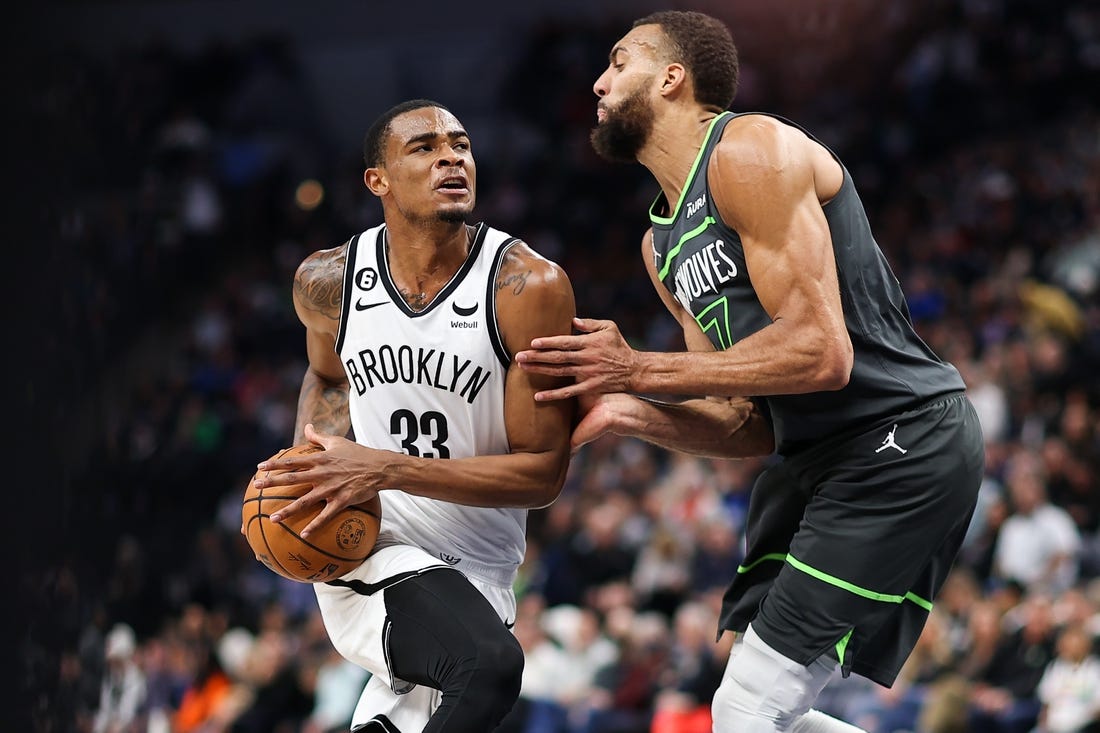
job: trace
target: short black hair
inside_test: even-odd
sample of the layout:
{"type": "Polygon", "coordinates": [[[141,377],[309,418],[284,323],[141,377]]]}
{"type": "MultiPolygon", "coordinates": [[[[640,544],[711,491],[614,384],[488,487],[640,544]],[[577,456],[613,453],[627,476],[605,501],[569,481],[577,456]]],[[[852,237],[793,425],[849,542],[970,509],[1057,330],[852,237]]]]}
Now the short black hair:
{"type": "Polygon", "coordinates": [[[363,146],[364,161],[368,169],[379,166],[383,162],[386,139],[389,133],[392,120],[396,117],[407,112],[428,107],[435,107],[450,112],[443,104],[427,99],[415,99],[400,103],[392,107],[377,118],[365,134],[363,146]]]}
{"type": "Polygon", "coordinates": [[[703,13],[694,11],[659,11],[635,21],[633,27],[651,24],[659,25],[669,41],[672,60],[684,65],[692,79],[696,102],[725,111],[731,104],[737,92],[739,71],[737,50],[727,27],[722,21],[703,13]]]}

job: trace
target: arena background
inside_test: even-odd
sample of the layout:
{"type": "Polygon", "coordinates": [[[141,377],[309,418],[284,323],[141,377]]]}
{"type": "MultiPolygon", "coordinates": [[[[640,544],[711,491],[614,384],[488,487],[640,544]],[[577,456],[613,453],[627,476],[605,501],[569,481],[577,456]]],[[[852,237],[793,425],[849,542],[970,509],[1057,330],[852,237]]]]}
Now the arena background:
{"type": "MultiPolygon", "coordinates": [[[[1039,705],[1038,685],[1064,629],[1082,627],[1095,642],[1100,608],[1100,418],[1100,8],[1086,0],[795,1],[426,3],[93,0],[43,3],[12,15],[4,30],[14,132],[7,137],[13,387],[11,523],[23,633],[17,638],[14,731],[104,731],[107,711],[136,716],[122,731],[340,731],[362,678],[334,657],[315,616],[310,588],[281,581],[254,561],[237,532],[239,498],[255,461],[288,444],[304,357],[302,333],[290,306],[290,276],[305,253],[337,244],[376,221],[380,211],[361,186],[361,134],[378,113],[404,99],[427,96],[450,106],[472,133],[480,174],[477,217],[516,234],[563,265],[574,281],[581,315],[613,318],[640,349],[683,348],[641,270],[636,248],[656,186],[643,169],[600,162],[586,141],[595,114],[591,86],[613,41],[641,14],[667,7],[706,10],[728,20],[741,53],[742,81],[734,111],[769,110],[803,123],[841,155],[857,181],[880,243],[904,286],[921,336],[963,370],[987,434],[988,476],[964,557],[901,684],[889,694],[852,679],[831,684],[820,702],[828,711],[874,730],[949,730],[1001,689],[1026,722],[995,722],[987,730],[1022,730],[1039,705]],[[1025,498],[1037,490],[1048,499],[1035,512],[1025,498]],[[318,181],[324,198],[314,203],[305,181],[318,181]]],[[[521,575],[519,635],[529,655],[523,698],[507,730],[610,733],[697,731],[721,664],[721,648],[711,644],[716,600],[739,559],[746,494],[765,461],[722,463],[672,457],[635,441],[605,439],[578,454],[561,500],[530,518],[531,553],[521,575]]],[[[1100,703],[1100,676],[1082,697],[1100,703]]]]}

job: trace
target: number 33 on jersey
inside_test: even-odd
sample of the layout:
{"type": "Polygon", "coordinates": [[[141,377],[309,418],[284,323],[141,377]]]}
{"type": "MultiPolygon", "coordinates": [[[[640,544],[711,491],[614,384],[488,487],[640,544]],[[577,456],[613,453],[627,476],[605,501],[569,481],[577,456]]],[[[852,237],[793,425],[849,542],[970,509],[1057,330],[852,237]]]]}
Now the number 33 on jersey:
{"type": "Polygon", "coordinates": [[[515,239],[482,224],[478,229],[465,263],[434,299],[419,312],[408,307],[389,275],[385,226],[374,228],[353,239],[348,245],[340,326],[336,346],[349,381],[351,422],[358,443],[427,458],[455,458],[508,452],[503,405],[504,381],[509,361],[497,329],[493,282],[503,254],[515,239]]]}

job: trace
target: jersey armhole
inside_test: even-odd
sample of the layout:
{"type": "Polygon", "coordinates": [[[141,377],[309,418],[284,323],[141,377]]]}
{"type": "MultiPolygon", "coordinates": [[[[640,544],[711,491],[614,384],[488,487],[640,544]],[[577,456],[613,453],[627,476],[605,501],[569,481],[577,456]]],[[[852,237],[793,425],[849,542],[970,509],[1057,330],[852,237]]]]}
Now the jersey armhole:
{"type": "Polygon", "coordinates": [[[341,354],[347,326],[349,308],[354,284],[353,280],[358,241],[361,235],[356,233],[348,242],[345,258],[341,299],[341,307],[339,317],[339,323],[335,347],[337,355],[341,354]]]}
{"type": "Polygon", "coordinates": [[[504,256],[508,250],[520,241],[518,238],[512,237],[503,242],[495,254],[487,280],[486,301],[491,318],[487,318],[487,329],[490,342],[502,366],[506,369],[510,366],[512,356],[505,346],[499,328],[496,306],[496,281],[504,256]]]}

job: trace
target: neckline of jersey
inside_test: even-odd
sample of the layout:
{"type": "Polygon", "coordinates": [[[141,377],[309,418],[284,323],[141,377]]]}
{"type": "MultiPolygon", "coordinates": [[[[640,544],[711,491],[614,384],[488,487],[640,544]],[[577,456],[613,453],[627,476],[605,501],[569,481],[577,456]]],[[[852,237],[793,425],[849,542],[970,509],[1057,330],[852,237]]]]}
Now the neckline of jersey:
{"type": "Polygon", "coordinates": [[[395,306],[407,316],[411,318],[419,318],[435,310],[438,305],[446,300],[464,279],[473,266],[480,252],[488,228],[483,221],[475,225],[475,233],[465,260],[444,286],[429,302],[422,310],[415,310],[405,301],[391,275],[388,254],[388,227],[383,223],[376,242],[376,259],[381,280],[395,306]]]}
{"type": "Polygon", "coordinates": [[[663,200],[667,201],[663,191],[659,192],[650,208],[649,214],[651,222],[655,225],[670,226],[674,223],[695,177],[704,153],[707,148],[715,126],[720,120],[733,115],[729,110],[715,116],[709,124],[702,143],[681,190],[680,195],[675,207],[668,218],[655,214],[658,204],[663,200]]]}

